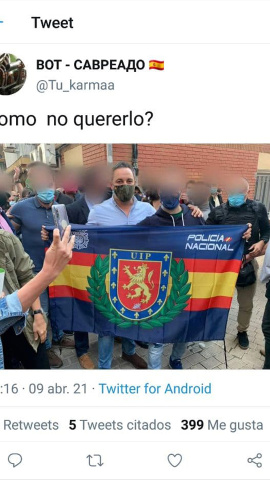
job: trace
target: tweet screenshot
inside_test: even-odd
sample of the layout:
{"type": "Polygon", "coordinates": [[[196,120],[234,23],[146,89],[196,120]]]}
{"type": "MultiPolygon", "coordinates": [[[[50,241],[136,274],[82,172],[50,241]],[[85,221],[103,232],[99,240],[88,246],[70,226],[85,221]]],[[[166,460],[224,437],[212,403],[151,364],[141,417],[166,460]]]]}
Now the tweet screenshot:
{"type": "Polygon", "coordinates": [[[0,0],[0,419],[0,480],[270,480],[270,229],[270,0],[0,0]]]}

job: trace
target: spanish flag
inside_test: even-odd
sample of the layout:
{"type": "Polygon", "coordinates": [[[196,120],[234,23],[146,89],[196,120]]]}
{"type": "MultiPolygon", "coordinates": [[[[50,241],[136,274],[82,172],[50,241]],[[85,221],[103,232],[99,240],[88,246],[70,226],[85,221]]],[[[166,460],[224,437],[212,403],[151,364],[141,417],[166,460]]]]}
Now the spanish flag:
{"type": "Polygon", "coordinates": [[[150,60],[149,63],[149,69],[164,70],[164,61],[154,60],[150,60]]]}
{"type": "Polygon", "coordinates": [[[49,288],[51,321],[57,324],[59,328],[65,330],[94,332],[103,335],[113,335],[153,343],[165,343],[218,340],[224,340],[228,316],[242,259],[244,244],[241,238],[247,226],[203,226],[179,228],[167,227],[155,227],[150,229],[143,227],[103,227],[73,226],[72,230],[76,238],[73,257],[69,264],[49,288]]]}

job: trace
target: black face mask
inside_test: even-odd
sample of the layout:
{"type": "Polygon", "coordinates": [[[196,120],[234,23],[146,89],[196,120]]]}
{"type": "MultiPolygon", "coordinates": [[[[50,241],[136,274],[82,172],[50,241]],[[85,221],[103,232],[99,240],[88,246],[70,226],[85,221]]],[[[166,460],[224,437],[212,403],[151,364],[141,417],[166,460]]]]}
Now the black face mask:
{"type": "Polygon", "coordinates": [[[124,203],[129,201],[133,198],[135,190],[135,186],[133,185],[120,185],[114,187],[114,192],[120,201],[124,203]]]}

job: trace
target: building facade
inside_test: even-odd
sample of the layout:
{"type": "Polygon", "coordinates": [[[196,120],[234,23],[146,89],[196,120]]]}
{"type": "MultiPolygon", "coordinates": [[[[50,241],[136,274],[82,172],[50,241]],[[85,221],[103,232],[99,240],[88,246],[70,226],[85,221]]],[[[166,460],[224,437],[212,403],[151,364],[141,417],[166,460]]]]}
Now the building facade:
{"type": "Polygon", "coordinates": [[[176,166],[184,168],[188,178],[195,179],[208,178],[210,176],[219,178],[221,172],[232,174],[238,174],[246,177],[250,185],[250,196],[254,197],[255,193],[258,164],[260,156],[264,153],[266,162],[269,161],[269,169],[270,167],[270,144],[256,145],[258,144],[220,145],[206,144],[202,145],[196,144],[84,144],[82,145],[66,145],[61,148],[61,164],[67,166],[73,166],[77,165],[89,167],[101,163],[115,163],[121,161],[126,161],[131,162],[141,170],[145,168],[154,168],[156,169],[168,166],[176,166]]]}
{"type": "Polygon", "coordinates": [[[216,179],[222,187],[223,174],[236,174],[245,176],[250,184],[250,197],[255,197],[266,204],[270,211],[270,144],[2,144],[2,165],[6,162],[6,169],[11,172],[15,166],[27,167],[28,162],[39,160],[45,162],[57,170],[63,167],[89,167],[100,164],[113,164],[120,161],[128,161],[141,171],[152,168],[157,171],[168,166],[176,166],[185,169],[187,178],[194,179],[216,179]]]}

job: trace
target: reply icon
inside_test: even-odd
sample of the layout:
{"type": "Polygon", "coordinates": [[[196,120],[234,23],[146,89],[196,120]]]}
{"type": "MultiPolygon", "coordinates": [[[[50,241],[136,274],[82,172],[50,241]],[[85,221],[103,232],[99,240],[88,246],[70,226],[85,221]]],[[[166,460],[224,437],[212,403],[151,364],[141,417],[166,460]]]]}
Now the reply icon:
{"type": "Polygon", "coordinates": [[[18,453],[13,453],[8,456],[8,461],[13,467],[14,468],[21,464],[22,462],[22,456],[18,453]]]}

